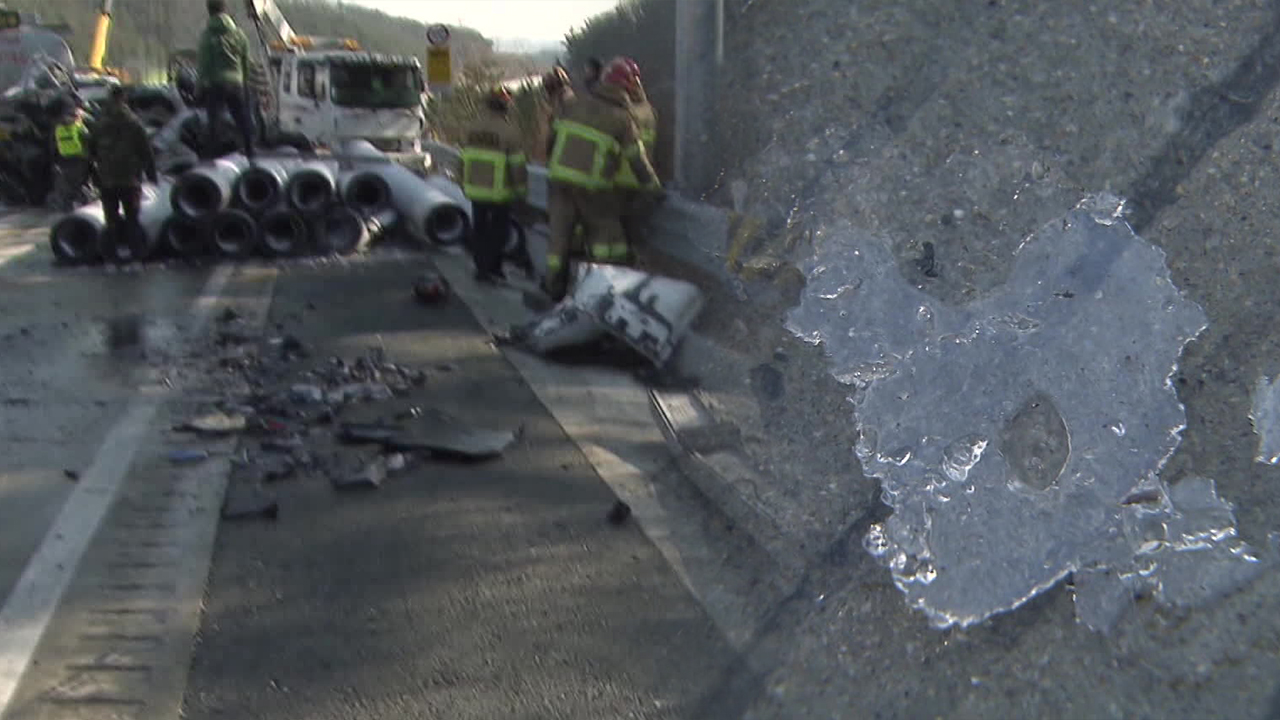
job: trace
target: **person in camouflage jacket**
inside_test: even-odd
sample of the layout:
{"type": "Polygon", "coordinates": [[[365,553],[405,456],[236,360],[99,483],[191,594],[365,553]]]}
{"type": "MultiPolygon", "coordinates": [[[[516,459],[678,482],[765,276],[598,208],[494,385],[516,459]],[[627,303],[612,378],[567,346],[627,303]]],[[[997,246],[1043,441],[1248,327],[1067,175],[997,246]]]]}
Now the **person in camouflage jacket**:
{"type": "MultiPolygon", "coordinates": [[[[113,247],[122,244],[133,248],[141,231],[138,221],[143,177],[154,183],[159,182],[152,148],[145,127],[127,105],[125,88],[114,85],[106,106],[88,136],[88,155],[95,168],[106,224],[105,246],[113,247]]],[[[120,257],[115,253],[106,253],[107,258],[120,257]]]]}

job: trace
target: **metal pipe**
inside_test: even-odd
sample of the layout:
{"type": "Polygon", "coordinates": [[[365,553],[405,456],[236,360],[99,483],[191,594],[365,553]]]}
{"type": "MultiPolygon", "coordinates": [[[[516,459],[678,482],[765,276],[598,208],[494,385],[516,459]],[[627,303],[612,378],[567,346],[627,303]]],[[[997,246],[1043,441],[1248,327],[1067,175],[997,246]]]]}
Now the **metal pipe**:
{"type": "Polygon", "coordinates": [[[161,237],[165,247],[180,257],[187,258],[203,256],[209,252],[211,245],[211,239],[207,224],[174,214],[166,219],[161,231],[161,237]]]}
{"type": "Polygon", "coordinates": [[[316,215],[324,211],[327,206],[334,201],[336,194],[336,165],[329,162],[314,160],[301,163],[290,172],[286,186],[286,195],[290,206],[306,215],[316,215]]]}
{"type": "Polygon", "coordinates": [[[344,171],[339,177],[339,195],[344,203],[363,215],[379,211],[391,206],[391,192],[387,183],[380,175],[368,172],[366,168],[344,171]]]}
{"type": "MultiPolygon", "coordinates": [[[[400,219],[408,235],[419,242],[431,242],[445,246],[462,242],[468,235],[471,222],[471,204],[456,184],[443,177],[433,176],[424,179],[399,164],[388,161],[371,165],[362,172],[377,176],[385,182],[390,192],[391,204],[400,214],[400,219]]],[[[374,149],[365,141],[352,141],[343,146],[348,155],[364,155],[373,158],[386,156],[374,149]]]]}
{"type": "Polygon", "coordinates": [[[361,214],[352,208],[344,206],[335,206],[328,212],[318,228],[317,244],[323,252],[335,252],[343,256],[364,250],[372,243],[382,238],[399,221],[399,213],[393,208],[385,208],[380,211],[367,216],[361,214]]]}
{"type": "Polygon", "coordinates": [[[310,242],[310,230],[303,214],[282,203],[276,207],[264,213],[259,222],[259,244],[264,253],[270,256],[281,257],[301,254],[310,242]]]}
{"type": "Polygon", "coordinates": [[[253,217],[243,211],[235,209],[223,209],[212,220],[212,241],[219,254],[225,257],[238,259],[250,256],[255,248],[258,235],[258,226],[253,217]]]}
{"type": "Polygon", "coordinates": [[[273,160],[263,159],[257,161],[240,174],[235,184],[235,198],[239,205],[251,213],[256,214],[264,213],[280,204],[289,175],[289,171],[300,163],[295,160],[273,160]]]}
{"type": "Polygon", "coordinates": [[[207,220],[228,207],[233,197],[233,188],[239,175],[248,165],[248,160],[241,154],[234,154],[198,165],[181,175],[171,196],[172,209],[177,213],[192,219],[207,220]]]}
{"type": "Polygon", "coordinates": [[[100,237],[105,232],[105,216],[100,202],[94,202],[83,206],[65,215],[51,226],[49,236],[51,250],[59,263],[76,264],[94,262],[100,258],[98,246],[100,237]]]}
{"type": "Polygon", "coordinates": [[[170,198],[174,182],[167,178],[158,185],[144,184],[141,189],[139,216],[139,227],[124,240],[104,231],[100,236],[99,249],[101,257],[107,261],[121,264],[145,261],[153,255],[160,244],[165,220],[171,215],[170,198]]]}

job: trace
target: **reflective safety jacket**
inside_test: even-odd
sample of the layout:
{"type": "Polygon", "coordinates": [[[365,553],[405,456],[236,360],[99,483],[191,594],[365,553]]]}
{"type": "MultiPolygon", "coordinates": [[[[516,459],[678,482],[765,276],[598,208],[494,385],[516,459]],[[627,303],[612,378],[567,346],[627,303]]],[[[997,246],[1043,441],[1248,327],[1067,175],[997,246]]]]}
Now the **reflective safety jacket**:
{"type": "Polygon", "coordinates": [[[615,179],[617,186],[624,189],[640,189],[646,186],[637,179],[632,167],[634,160],[633,156],[641,153],[645,154],[651,164],[657,137],[657,122],[656,113],[644,94],[643,90],[639,90],[636,96],[632,97],[631,111],[639,132],[640,145],[631,147],[624,151],[618,174],[615,179]]]}
{"type": "Polygon", "coordinates": [[[625,91],[600,83],[589,92],[566,103],[563,113],[554,124],[555,139],[547,165],[549,180],[592,190],[610,190],[616,188],[615,177],[624,158],[643,186],[656,186],[656,177],[641,144],[640,133],[633,118],[625,91]]]}
{"type": "Polygon", "coordinates": [[[486,109],[487,114],[467,129],[461,151],[462,167],[462,189],[467,198],[475,202],[504,204],[524,196],[527,188],[527,160],[518,129],[502,116],[486,109]]]}
{"type": "Polygon", "coordinates": [[[84,158],[87,154],[87,146],[88,128],[81,119],[74,122],[60,124],[56,126],[55,131],[56,148],[60,157],[67,158],[84,158]]]}

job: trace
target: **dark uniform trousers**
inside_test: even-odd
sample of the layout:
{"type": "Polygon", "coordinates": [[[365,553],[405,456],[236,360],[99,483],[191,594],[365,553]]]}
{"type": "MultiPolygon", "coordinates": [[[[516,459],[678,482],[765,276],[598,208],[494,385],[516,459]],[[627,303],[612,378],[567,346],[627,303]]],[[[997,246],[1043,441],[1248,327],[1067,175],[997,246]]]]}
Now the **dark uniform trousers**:
{"type": "Polygon", "coordinates": [[[134,185],[121,187],[100,187],[101,202],[104,212],[107,233],[110,233],[117,243],[128,244],[123,240],[130,236],[122,233],[133,233],[139,231],[139,214],[141,194],[141,186],[134,185]],[[120,214],[122,208],[124,213],[123,222],[120,214]]]}
{"type": "Polygon", "coordinates": [[[506,203],[473,202],[473,227],[471,252],[478,274],[489,276],[501,275],[504,255],[511,233],[511,205],[506,203]]]}
{"type": "Polygon", "coordinates": [[[253,119],[250,113],[250,105],[245,87],[238,84],[216,83],[206,88],[205,100],[207,116],[207,138],[205,148],[205,158],[211,158],[217,155],[216,145],[223,109],[228,110],[233,119],[241,137],[244,155],[253,157],[253,144],[254,130],[253,119]]]}

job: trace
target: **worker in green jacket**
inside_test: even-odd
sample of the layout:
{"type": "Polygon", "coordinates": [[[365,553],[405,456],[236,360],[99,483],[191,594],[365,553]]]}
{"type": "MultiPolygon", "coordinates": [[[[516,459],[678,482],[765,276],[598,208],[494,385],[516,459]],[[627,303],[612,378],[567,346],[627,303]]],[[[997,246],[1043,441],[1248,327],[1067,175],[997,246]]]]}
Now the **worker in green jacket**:
{"type": "Polygon", "coordinates": [[[207,0],[208,23],[200,38],[198,53],[198,74],[203,85],[207,122],[207,133],[203,156],[209,158],[217,156],[217,138],[223,110],[229,111],[241,136],[245,155],[253,158],[253,122],[246,93],[246,79],[252,61],[247,37],[237,26],[226,10],[225,0],[207,0]]]}
{"type": "Polygon", "coordinates": [[[68,211],[80,200],[91,173],[91,166],[88,155],[89,130],[82,105],[70,96],[60,99],[61,110],[58,122],[54,127],[53,140],[57,171],[53,189],[50,195],[50,204],[56,209],[68,211]]]}

